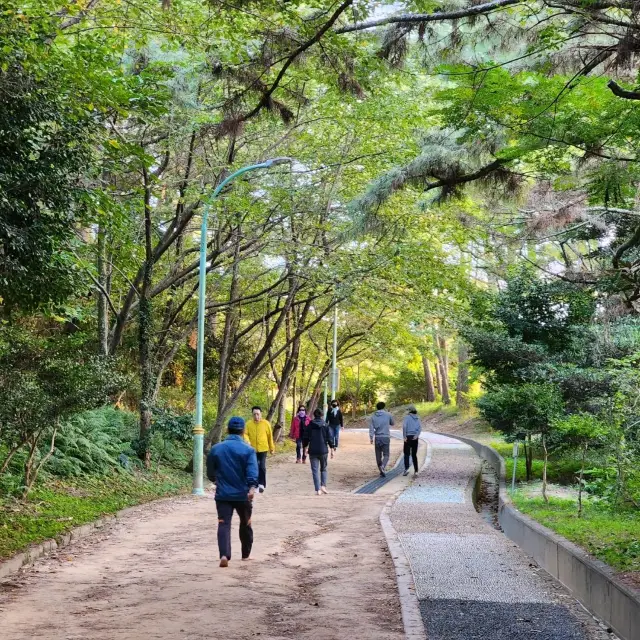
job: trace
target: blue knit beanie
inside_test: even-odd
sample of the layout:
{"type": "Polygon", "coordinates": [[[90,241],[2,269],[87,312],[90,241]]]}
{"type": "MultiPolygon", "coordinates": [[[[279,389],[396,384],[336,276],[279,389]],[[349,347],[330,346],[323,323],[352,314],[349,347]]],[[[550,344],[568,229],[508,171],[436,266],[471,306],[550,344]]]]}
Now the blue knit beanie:
{"type": "Polygon", "coordinates": [[[228,431],[231,433],[242,433],[245,428],[245,422],[242,417],[234,416],[229,419],[228,424],[228,431]]]}

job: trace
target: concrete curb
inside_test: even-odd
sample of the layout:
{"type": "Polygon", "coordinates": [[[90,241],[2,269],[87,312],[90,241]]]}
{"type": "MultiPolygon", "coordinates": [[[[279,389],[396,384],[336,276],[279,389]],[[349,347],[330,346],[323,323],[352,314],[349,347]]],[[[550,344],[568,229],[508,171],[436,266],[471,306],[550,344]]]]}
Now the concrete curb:
{"type": "Polygon", "coordinates": [[[426,634],[415,589],[413,573],[397,533],[390,520],[389,513],[395,501],[395,497],[387,502],[380,515],[380,521],[394,565],[398,589],[406,640],[427,640],[426,634]]]}
{"type": "Polygon", "coordinates": [[[517,544],[554,578],[564,585],[585,608],[608,625],[622,640],[640,640],[640,594],[626,586],[616,577],[613,569],[605,563],[591,558],[584,550],[520,512],[514,506],[506,489],[504,460],[493,448],[466,437],[450,435],[455,438],[473,447],[480,457],[488,461],[494,468],[499,478],[499,504],[498,521],[505,534],[517,544]]]}
{"type": "Polygon", "coordinates": [[[23,567],[32,564],[38,559],[48,555],[59,549],[65,548],[79,540],[87,537],[111,523],[131,509],[129,508],[116,513],[115,515],[106,515],[96,521],[78,526],[54,539],[45,540],[44,542],[30,547],[25,551],[17,554],[6,560],[0,561],[0,580],[18,572],[23,567]]]}
{"type": "MultiPolygon", "coordinates": [[[[380,515],[379,519],[394,565],[406,640],[427,640],[427,637],[416,593],[413,573],[401,542],[389,516],[393,504],[402,491],[400,491],[387,502],[380,515]]],[[[424,470],[431,461],[432,447],[428,441],[423,440],[427,447],[427,451],[424,462],[421,466],[420,471],[424,470]]]]}

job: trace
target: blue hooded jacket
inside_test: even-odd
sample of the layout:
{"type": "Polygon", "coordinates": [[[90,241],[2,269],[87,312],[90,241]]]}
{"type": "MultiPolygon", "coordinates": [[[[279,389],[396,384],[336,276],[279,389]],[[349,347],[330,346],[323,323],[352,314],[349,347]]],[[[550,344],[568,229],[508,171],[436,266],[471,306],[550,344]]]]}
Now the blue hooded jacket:
{"type": "Polygon", "coordinates": [[[256,487],[258,483],[258,467],[255,449],[245,443],[241,435],[230,434],[225,440],[212,447],[206,461],[208,479],[217,484],[215,499],[219,501],[246,501],[250,487],[256,487]]]}

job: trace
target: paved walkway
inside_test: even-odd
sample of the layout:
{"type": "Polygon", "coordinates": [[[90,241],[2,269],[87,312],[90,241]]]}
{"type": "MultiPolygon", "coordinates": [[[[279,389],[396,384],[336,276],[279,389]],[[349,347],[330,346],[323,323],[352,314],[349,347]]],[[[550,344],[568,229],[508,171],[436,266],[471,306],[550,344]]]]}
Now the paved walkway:
{"type": "Polygon", "coordinates": [[[431,460],[393,504],[390,516],[411,567],[428,640],[578,640],[610,638],[569,596],[510,541],[477,513],[472,502],[472,485],[480,470],[480,459],[472,448],[457,440],[432,433],[423,433],[422,438],[431,445],[431,460]]]}

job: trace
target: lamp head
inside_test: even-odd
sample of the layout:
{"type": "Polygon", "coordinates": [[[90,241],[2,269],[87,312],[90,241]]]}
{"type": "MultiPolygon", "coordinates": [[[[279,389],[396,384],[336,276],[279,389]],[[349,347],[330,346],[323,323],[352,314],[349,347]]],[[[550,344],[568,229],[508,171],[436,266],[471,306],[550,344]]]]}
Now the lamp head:
{"type": "Polygon", "coordinates": [[[282,164],[289,164],[293,162],[293,158],[287,157],[278,157],[269,159],[262,163],[265,167],[269,167],[282,164]]]}

